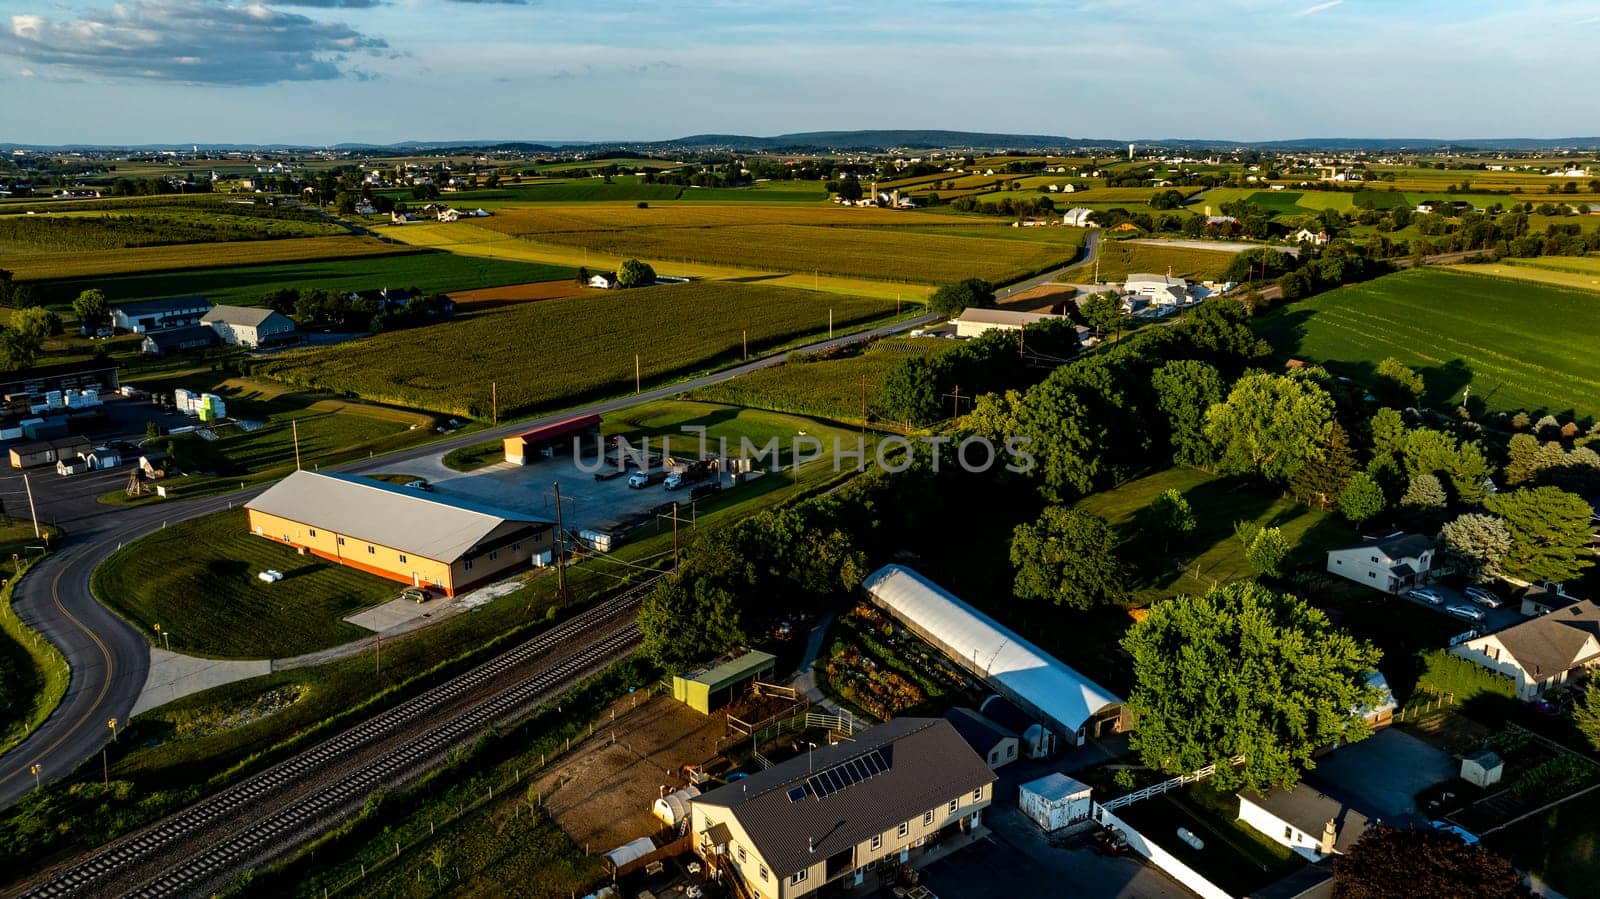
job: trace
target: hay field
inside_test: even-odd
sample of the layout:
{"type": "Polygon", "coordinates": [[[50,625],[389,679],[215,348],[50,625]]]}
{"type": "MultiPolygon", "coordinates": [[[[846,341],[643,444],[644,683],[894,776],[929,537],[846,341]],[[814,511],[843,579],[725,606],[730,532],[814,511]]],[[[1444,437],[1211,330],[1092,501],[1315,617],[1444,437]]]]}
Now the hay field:
{"type": "Polygon", "coordinates": [[[946,223],[971,224],[971,219],[887,210],[826,207],[682,206],[666,208],[573,208],[512,210],[483,221],[481,227],[520,238],[581,248],[600,257],[595,267],[608,267],[625,257],[706,262],[803,273],[814,272],[883,280],[941,284],[978,276],[993,281],[1013,280],[1066,261],[1073,253],[1053,247],[1006,240],[909,232],[895,226],[946,223]]]}
{"type": "Polygon", "coordinates": [[[74,250],[36,250],[4,253],[5,268],[12,270],[18,280],[33,281],[100,277],[129,274],[303,261],[363,258],[415,252],[413,248],[388,244],[371,238],[348,236],[292,238],[264,241],[189,244],[100,250],[90,253],[74,250]]]}
{"type": "Polygon", "coordinates": [[[747,331],[752,355],[805,335],[827,331],[830,309],[836,329],[894,314],[893,303],[752,284],[705,282],[622,291],[598,291],[569,299],[510,305],[423,328],[391,332],[334,346],[286,351],[260,363],[253,373],[299,386],[353,393],[366,399],[460,416],[488,417],[491,381],[497,384],[500,415],[504,418],[634,389],[636,358],[646,384],[740,358],[743,334],[747,331]]]}

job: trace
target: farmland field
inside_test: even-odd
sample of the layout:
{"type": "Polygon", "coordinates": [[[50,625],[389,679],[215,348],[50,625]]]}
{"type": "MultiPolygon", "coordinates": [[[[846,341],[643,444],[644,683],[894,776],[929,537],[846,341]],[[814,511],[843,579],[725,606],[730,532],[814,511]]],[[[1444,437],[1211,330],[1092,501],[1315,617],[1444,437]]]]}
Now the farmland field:
{"type": "Polygon", "coordinates": [[[974,276],[996,281],[1014,280],[1070,258],[1071,252],[1009,240],[947,236],[880,226],[971,223],[969,219],[882,210],[826,207],[678,206],[643,209],[575,207],[508,211],[480,223],[481,227],[541,242],[577,247],[611,260],[631,256],[652,260],[689,260],[799,272],[815,272],[922,283],[947,283],[974,276]]]}
{"type": "Polygon", "coordinates": [[[289,351],[262,363],[256,373],[301,386],[353,392],[368,399],[470,417],[486,416],[490,409],[490,380],[496,382],[502,418],[630,389],[634,383],[636,355],[646,383],[704,368],[716,362],[739,358],[742,332],[747,331],[752,354],[827,328],[831,308],[835,325],[841,327],[894,313],[892,303],[751,284],[704,282],[616,292],[600,292],[558,301],[518,304],[427,327],[381,334],[332,347],[289,351]]]}
{"type": "Polygon", "coordinates": [[[1600,293],[1561,288],[1484,275],[1429,269],[1401,272],[1359,285],[1352,285],[1286,306],[1259,320],[1259,330],[1282,355],[1323,363],[1340,374],[1369,380],[1379,360],[1392,356],[1420,371],[1426,383],[1426,402],[1437,407],[1459,405],[1465,387],[1472,386],[1472,400],[1497,411],[1542,410],[1588,416],[1600,414],[1600,357],[1594,353],[1594,335],[1600,332],[1600,293]]]}
{"type": "MultiPolygon", "coordinates": [[[[1163,246],[1155,244],[1108,240],[1100,243],[1098,270],[1101,282],[1106,283],[1123,281],[1130,273],[1146,273],[1165,274],[1170,267],[1173,276],[1196,280],[1210,280],[1220,278],[1235,255],[1232,251],[1205,250],[1179,246],[1163,246]]],[[[1073,283],[1090,283],[1095,275],[1095,263],[1087,263],[1064,271],[1056,280],[1073,283]]]]}
{"type": "Polygon", "coordinates": [[[336,645],[365,636],[369,631],[341,620],[342,616],[397,596],[402,585],[312,556],[301,556],[292,548],[249,533],[243,509],[234,509],[174,524],[119,550],[94,572],[92,584],[97,597],[147,633],[156,622],[173,631],[174,649],[197,655],[250,658],[284,657],[336,645]],[[266,585],[255,576],[269,567],[284,572],[284,581],[266,585]]]}
{"type": "Polygon", "coordinates": [[[348,232],[338,224],[299,209],[216,204],[206,206],[186,205],[117,213],[67,212],[54,214],[0,216],[0,254],[32,250],[66,250],[89,251],[195,243],[247,241],[342,235],[348,232]]]}
{"type": "Polygon", "coordinates": [[[1485,264],[1466,264],[1450,267],[1460,272],[1482,274],[1533,283],[1591,291],[1600,291],[1600,271],[1587,272],[1582,269],[1585,258],[1571,257],[1550,257],[1543,259],[1506,259],[1499,263],[1485,264]]]}
{"type": "MultiPolygon", "coordinates": [[[[415,287],[430,293],[572,278],[576,271],[564,267],[434,252],[386,253],[353,259],[321,260],[210,268],[76,280],[62,280],[41,284],[37,288],[48,302],[68,302],[86,288],[99,288],[114,302],[159,297],[199,294],[218,304],[259,305],[269,289],[312,287],[338,291],[364,290],[386,287],[415,287]]],[[[249,249],[280,246],[292,240],[247,245],[249,249]]],[[[391,247],[371,242],[387,251],[391,247]]],[[[343,241],[348,238],[324,238],[343,241]]]]}
{"type": "Polygon", "coordinates": [[[749,373],[694,392],[696,398],[735,405],[817,416],[840,421],[860,421],[864,386],[869,418],[873,415],[879,389],[888,372],[901,359],[911,355],[934,355],[954,347],[955,342],[928,338],[890,338],[875,342],[864,350],[806,361],[798,360],[776,367],[749,373]]]}
{"type": "Polygon", "coordinates": [[[39,281],[58,279],[95,278],[129,274],[303,261],[361,258],[414,252],[414,248],[386,244],[373,238],[348,236],[293,238],[265,241],[176,245],[100,250],[90,253],[74,250],[25,250],[4,253],[5,268],[12,270],[18,280],[39,281]]]}

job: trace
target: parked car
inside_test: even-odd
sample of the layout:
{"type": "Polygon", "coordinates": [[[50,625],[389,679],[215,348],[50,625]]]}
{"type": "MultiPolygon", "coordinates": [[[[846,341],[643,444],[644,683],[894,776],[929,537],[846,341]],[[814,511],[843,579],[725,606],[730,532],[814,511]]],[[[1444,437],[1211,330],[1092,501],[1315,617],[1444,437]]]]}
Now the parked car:
{"type": "Polygon", "coordinates": [[[1488,608],[1495,609],[1502,607],[1503,603],[1499,598],[1485,588],[1474,586],[1469,586],[1462,592],[1469,599],[1488,608]]]}
{"type": "Polygon", "coordinates": [[[419,604],[425,602],[428,598],[428,592],[422,588],[413,587],[402,590],[401,598],[413,601],[419,604]]]}
{"type": "Polygon", "coordinates": [[[1486,613],[1480,608],[1474,606],[1461,604],[1450,605],[1446,610],[1447,613],[1456,617],[1475,622],[1481,621],[1486,617],[1486,613]]]}
{"type": "Polygon", "coordinates": [[[1412,599],[1436,606],[1444,605],[1444,597],[1438,590],[1428,587],[1420,587],[1409,590],[1406,595],[1412,599]]]}
{"type": "Polygon", "coordinates": [[[1460,645],[1483,635],[1483,633],[1481,629],[1475,627],[1454,636],[1448,641],[1448,645],[1452,647],[1460,645]]]}
{"type": "Polygon", "coordinates": [[[425,479],[416,479],[403,484],[407,488],[414,489],[425,492],[432,492],[434,489],[430,482],[425,479]]]}

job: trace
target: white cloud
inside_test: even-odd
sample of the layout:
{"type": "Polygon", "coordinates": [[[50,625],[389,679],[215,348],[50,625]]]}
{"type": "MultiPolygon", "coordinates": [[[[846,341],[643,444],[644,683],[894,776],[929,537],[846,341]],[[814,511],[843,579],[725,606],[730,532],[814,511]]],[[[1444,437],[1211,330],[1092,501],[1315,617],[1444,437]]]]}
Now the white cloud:
{"type": "Polygon", "coordinates": [[[1300,10],[1294,13],[1294,17],[1304,17],[1314,15],[1323,12],[1341,5],[1345,0],[1327,0],[1327,2],[1323,2],[1300,10]]]}
{"type": "Polygon", "coordinates": [[[344,64],[351,54],[376,54],[388,47],[384,40],[364,35],[342,23],[324,22],[254,4],[243,6],[199,0],[132,0],[105,10],[86,11],[76,20],[54,22],[37,15],[13,15],[9,33],[0,35],[0,52],[36,64],[114,80],[164,80],[199,84],[250,85],[338,79],[347,75],[344,64]]]}

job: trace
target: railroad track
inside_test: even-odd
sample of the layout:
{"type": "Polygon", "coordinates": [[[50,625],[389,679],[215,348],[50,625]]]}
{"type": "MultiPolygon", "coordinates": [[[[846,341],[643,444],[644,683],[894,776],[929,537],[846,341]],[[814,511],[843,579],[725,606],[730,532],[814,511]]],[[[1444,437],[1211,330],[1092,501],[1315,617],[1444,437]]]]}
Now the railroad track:
{"type": "MultiPolygon", "coordinates": [[[[200,801],[141,832],[119,840],[21,894],[30,897],[69,896],[97,890],[111,878],[127,875],[159,858],[171,858],[189,837],[247,814],[252,807],[297,787],[319,781],[361,747],[402,734],[431,712],[447,707],[519,665],[562,646],[635,608],[660,577],[647,580],[488,661],[240,783],[200,801]]],[[[472,735],[568,683],[572,679],[631,648],[638,640],[638,629],[631,619],[586,648],[566,656],[527,679],[487,697],[348,774],[342,776],[176,864],[130,895],[165,896],[182,894],[290,848],[319,829],[333,826],[342,812],[363,801],[374,789],[401,779],[472,735]]]]}

